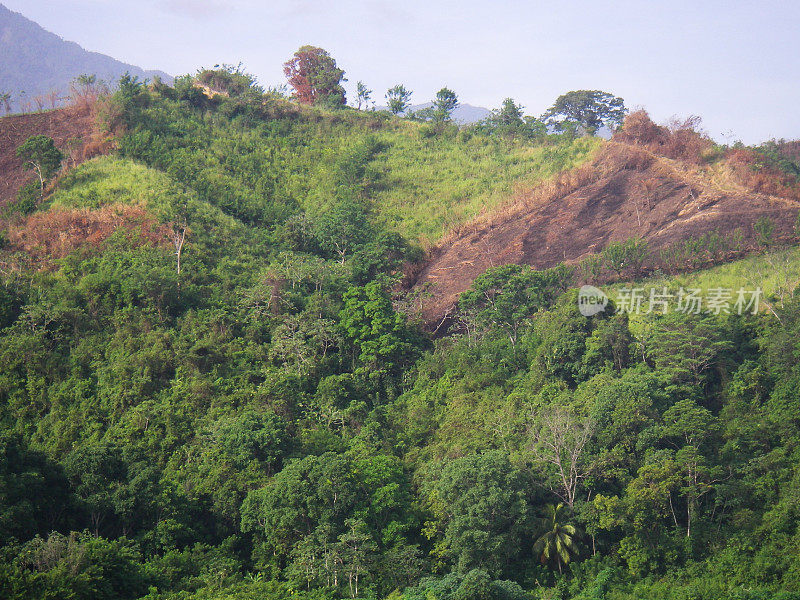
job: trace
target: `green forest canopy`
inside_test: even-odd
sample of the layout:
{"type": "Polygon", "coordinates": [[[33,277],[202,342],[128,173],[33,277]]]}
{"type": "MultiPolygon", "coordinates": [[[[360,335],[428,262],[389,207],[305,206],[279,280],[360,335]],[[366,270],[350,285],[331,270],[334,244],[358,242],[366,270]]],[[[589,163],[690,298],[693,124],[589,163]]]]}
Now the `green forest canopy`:
{"type": "Polygon", "coordinates": [[[800,300],[790,292],[774,302],[775,315],[648,315],[633,328],[624,314],[583,318],[563,267],[541,273],[501,266],[478,280],[459,306],[470,333],[431,340],[391,294],[403,262],[419,255],[419,244],[501,199],[518,177],[542,178],[585,159],[597,141],[545,134],[537,140],[492,135],[491,127],[430,135],[429,125],[343,110],[302,109],[254,89],[212,101],[196,96],[189,80],[150,89],[128,78],[114,96],[111,127],[123,132],[116,154],[88,162],[64,176],[37,215],[46,220],[65,210],[137,205],[163,229],[164,240],[117,233],[39,265],[6,250],[3,259],[19,266],[0,275],[0,596],[6,598],[147,599],[274,598],[516,599],[531,598],[800,598],[798,430],[800,300]],[[185,236],[180,273],[172,243],[176,229],[185,236]]]}

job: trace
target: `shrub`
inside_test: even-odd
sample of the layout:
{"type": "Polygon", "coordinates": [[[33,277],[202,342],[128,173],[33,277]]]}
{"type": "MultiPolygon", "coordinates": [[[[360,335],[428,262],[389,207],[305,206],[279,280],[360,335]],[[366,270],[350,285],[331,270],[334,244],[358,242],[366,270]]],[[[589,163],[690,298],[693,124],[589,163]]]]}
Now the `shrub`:
{"type": "Polygon", "coordinates": [[[774,223],[769,217],[762,216],[752,225],[756,236],[756,240],[759,246],[766,249],[773,245],[774,223]]]}
{"type": "Polygon", "coordinates": [[[627,116],[620,130],[614,134],[613,140],[645,147],[656,154],[670,158],[698,164],[708,162],[714,155],[712,151],[714,144],[700,129],[701,119],[695,115],[682,120],[674,118],[665,126],[659,126],[652,122],[647,112],[643,110],[633,112],[627,116]]]}
{"type": "Polygon", "coordinates": [[[623,242],[613,242],[606,247],[601,253],[606,267],[621,277],[626,270],[631,269],[633,274],[637,276],[641,274],[644,263],[648,256],[648,245],[647,241],[641,238],[630,238],[623,242]]]}
{"type": "Polygon", "coordinates": [[[6,216],[19,215],[25,216],[34,212],[41,197],[41,189],[39,183],[35,181],[30,181],[20,189],[15,200],[7,204],[4,211],[6,216]]]}

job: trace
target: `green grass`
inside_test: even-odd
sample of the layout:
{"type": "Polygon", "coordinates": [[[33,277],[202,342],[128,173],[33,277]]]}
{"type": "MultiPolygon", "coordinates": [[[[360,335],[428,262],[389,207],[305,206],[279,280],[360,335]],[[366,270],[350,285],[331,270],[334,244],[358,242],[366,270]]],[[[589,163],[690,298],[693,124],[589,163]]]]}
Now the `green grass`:
{"type": "MultiPolygon", "coordinates": [[[[329,208],[335,194],[334,175],[337,160],[370,137],[379,141],[384,149],[371,158],[370,167],[376,172],[377,184],[369,191],[369,198],[378,218],[410,240],[427,245],[432,244],[453,227],[502,204],[510,198],[516,186],[527,187],[586,160],[601,141],[584,137],[573,141],[550,141],[536,145],[522,142],[509,142],[478,136],[454,136],[426,137],[418,123],[389,122],[374,132],[355,119],[330,125],[326,123],[293,125],[294,135],[250,132],[238,146],[221,134],[213,143],[218,148],[213,161],[207,161],[204,177],[219,184],[218,188],[235,189],[241,182],[233,177],[242,172],[241,179],[251,179],[256,168],[274,178],[281,197],[294,197],[311,216],[329,208]],[[233,155],[240,155],[233,170],[230,165],[233,155]]],[[[96,208],[112,202],[143,203],[152,208],[164,204],[169,197],[179,193],[180,187],[165,173],[142,165],[132,160],[111,156],[95,159],[83,164],[63,178],[50,201],[53,207],[96,208]]]]}
{"type": "Polygon", "coordinates": [[[376,157],[373,164],[385,174],[385,185],[374,195],[375,206],[390,226],[409,238],[428,244],[433,243],[453,227],[469,220],[484,211],[494,209],[509,199],[516,186],[528,187],[565,169],[571,168],[587,160],[600,141],[588,138],[554,144],[531,145],[523,143],[505,143],[476,136],[466,140],[457,138],[424,139],[416,130],[405,132],[394,132],[380,136],[391,147],[376,157]]]}
{"type": "MultiPolygon", "coordinates": [[[[620,282],[602,288],[615,303],[622,288],[644,288],[645,298],[649,295],[651,288],[655,288],[657,293],[665,287],[672,293],[681,288],[688,290],[693,288],[701,290],[699,295],[704,298],[710,290],[719,288],[732,291],[731,306],[735,302],[738,290],[753,291],[759,287],[762,291],[762,301],[759,308],[761,312],[769,312],[769,306],[781,307],[784,298],[788,297],[800,284],[800,247],[790,247],[766,253],[752,255],[739,260],[690,273],[671,276],[660,275],[636,281],[620,282]]],[[[631,314],[631,321],[634,328],[642,315],[631,314]]],[[[648,309],[648,301],[642,303],[643,312],[648,309]]]]}
{"type": "Polygon", "coordinates": [[[760,287],[766,295],[773,295],[785,290],[787,286],[794,287],[800,282],[800,248],[792,247],[761,254],[756,254],[728,263],[695,272],[671,276],[662,275],[648,278],[635,284],[639,286],[670,287],[699,288],[705,290],[712,288],[726,288],[731,289],[760,287]]]}
{"type": "Polygon", "coordinates": [[[166,174],[129,160],[111,156],[105,156],[88,161],[70,172],[59,181],[58,188],[49,199],[50,206],[54,208],[85,208],[96,209],[108,204],[119,203],[139,205],[153,209],[163,206],[171,196],[179,193],[177,187],[166,174]]]}
{"type": "Polygon", "coordinates": [[[327,208],[334,193],[330,184],[337,159],[372,137],[385,147],[371,158],[370,167],[377,173],[378,179],[369,196],[377,216],[389,227],[410,240],[427,245],[433,244],[453,227],[468,221],[483,211],[497,208],[509,199],[517,186],[525,188],[588,160],[602,142],[599,138],[582,138],[567,140],[554,136],[540,143],[504,140],[466,133],[429,136],[427,125],[392,119],[375,129],[364,125],[364,114],[345,114],[340,122],[331,125],[325,121],[293,128],[300,133],[282,151],[291,151],[291,155],[284,155],[283,163],[292,173],[286,180],[290,195],[300,198],[301,205],[312,216],[327,208]],[[307,177],[298,177],[298,173],[307,173],[307,177]]]}

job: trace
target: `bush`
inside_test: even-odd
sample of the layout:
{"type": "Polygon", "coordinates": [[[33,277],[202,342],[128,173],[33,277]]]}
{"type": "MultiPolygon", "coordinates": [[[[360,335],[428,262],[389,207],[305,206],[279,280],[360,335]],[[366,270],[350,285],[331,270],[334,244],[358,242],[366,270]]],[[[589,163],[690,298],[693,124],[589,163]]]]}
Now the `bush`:
{"type": "Polygon", "coordinates": [[[4,211],[6,217],[17,215],[26,216],[34,212],[41,198],[41,189],[38,182],[32,181],[23,186],[19,191],[15,200],[7,204],[4,211]]]}
{"type": "Polygon", "coordinates": [[[769,217],[762,216],[754,223],[753,227],[758,245],[767,250],[773,243],[774,223],[769,217]]]}
{"type": "Polygon", "coordinates": [[[614,242],[610,244],[602,251],[601,256],[603,257],[605,266],[619,277],[626,271],[631,270],[636,277],[641,274],[644,263],[648,256],[649,249],[647,241],[641,238],[631,238],[623,242],[614,242]]]}
{"type": "Polygon", "coordinates": [[[699,129],[701,121],[699,117],[691,116],[683,120],[674,118],[665,126],[659,126],[652,122],[647,112],[643,110],[639,110],[628,115],[619,131],[614,134],[614,140],[645,147],[656,154],[670,158],[698,164],[707,162],[714,157],[713,148],[713,141],[709,138],[699,129]]]}

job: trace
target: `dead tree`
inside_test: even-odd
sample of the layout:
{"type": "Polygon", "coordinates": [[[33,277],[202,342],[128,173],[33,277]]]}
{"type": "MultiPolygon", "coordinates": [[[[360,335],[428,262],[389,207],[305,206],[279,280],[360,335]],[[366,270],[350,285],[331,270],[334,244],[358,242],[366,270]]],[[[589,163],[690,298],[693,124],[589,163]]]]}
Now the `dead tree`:
{"type": "Polygon", "coordinates": [[[538,413],[533,416],[531,449],[536,462],[550,466],[555,472],[555,478],[559,483],[551,487],[551,491],[573,509],[579,484],[590,473],[590,467],[585,459],[584,451],[593,434],[593,424],[587,420],[581,421],[564,407],[555,407],[538,413]]]}

